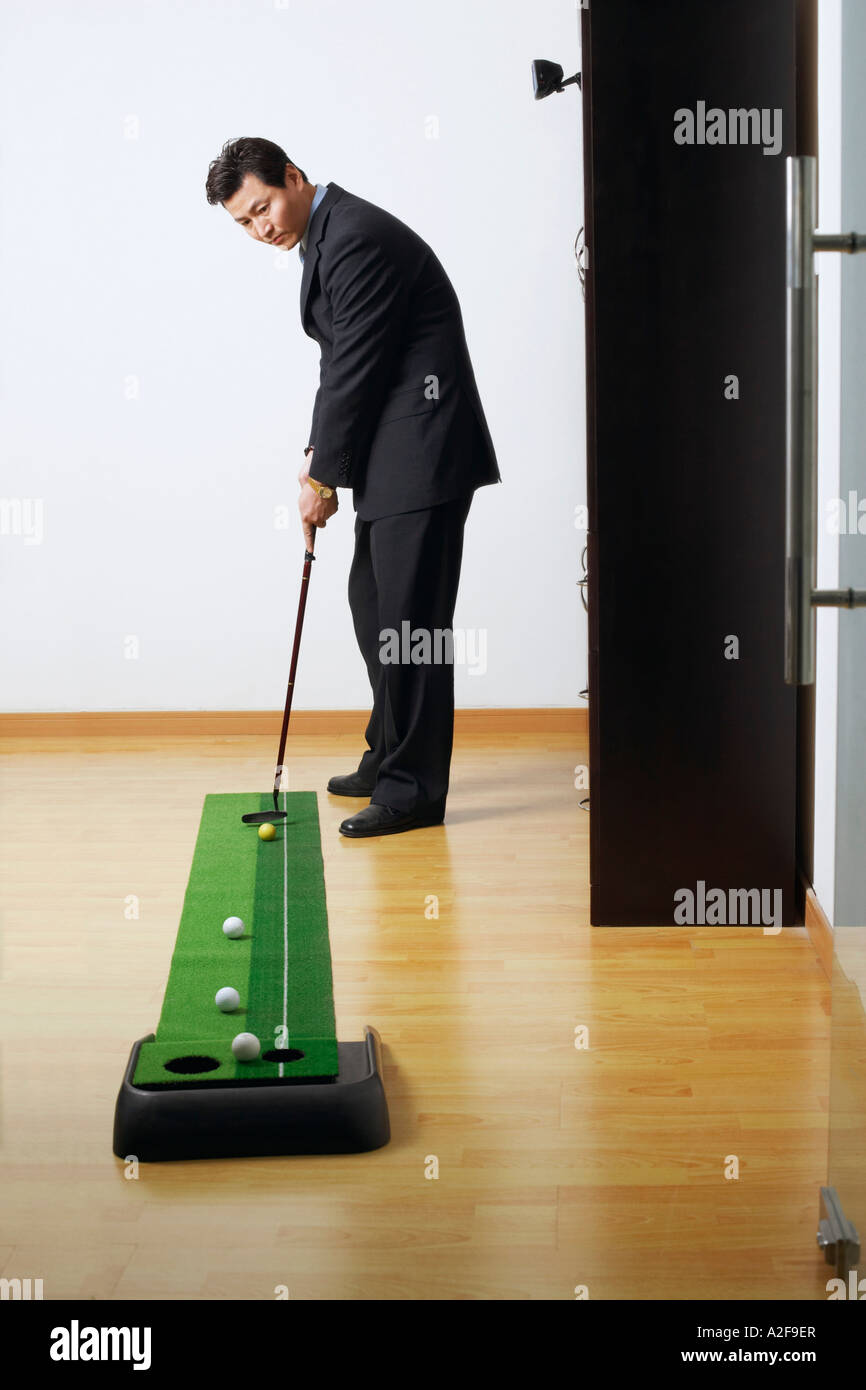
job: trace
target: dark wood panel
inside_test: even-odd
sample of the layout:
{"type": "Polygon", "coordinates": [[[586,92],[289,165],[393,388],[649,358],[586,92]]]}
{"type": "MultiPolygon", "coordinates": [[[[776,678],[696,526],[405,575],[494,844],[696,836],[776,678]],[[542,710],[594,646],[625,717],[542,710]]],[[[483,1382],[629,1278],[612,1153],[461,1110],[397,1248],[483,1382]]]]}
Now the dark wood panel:
{"type": "Polygon", "coordinates": [[[587,273],[588,455],[590,651],[591,920],[600,926],[673,922],[675,892],[682,887],[781,889],[784,925],[796,922],[797,697],[784,681],[785,265],[785,155],[796,152],[796,0],[738,0],[706,8],[679,0],[607,0],[582,15],[587,273]],[[782,111],[779,153],[764,153],[764,143],[676,144],[676,111],[721,108],[769,112],[763,135],[772,144],[774,111],[782,111]],[[736,374],[740,399],[724,399],[725,379],[736,374]],[[738,638],[739,660],[725,660],[726,638],[738,638]]]}

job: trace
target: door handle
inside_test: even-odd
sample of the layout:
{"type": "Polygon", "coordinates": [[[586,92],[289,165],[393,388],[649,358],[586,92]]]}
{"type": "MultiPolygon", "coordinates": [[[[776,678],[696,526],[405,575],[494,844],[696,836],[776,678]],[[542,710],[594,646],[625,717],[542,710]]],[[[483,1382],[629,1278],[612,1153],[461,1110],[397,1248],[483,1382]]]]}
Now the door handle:
{"type": "Polygon", "coordinates": [[[866,607],[866,590],[817,590],[817,365],[818,288],[813,255],[821,250],[855,254],[866,250],[866,234],[821,234],[815,231],[817,160],[813,155],[786,158],[786,494],[785,623],[785,679],[787,684],[804,685],[815,683],[815,609],[820,606],[866,607]]]}

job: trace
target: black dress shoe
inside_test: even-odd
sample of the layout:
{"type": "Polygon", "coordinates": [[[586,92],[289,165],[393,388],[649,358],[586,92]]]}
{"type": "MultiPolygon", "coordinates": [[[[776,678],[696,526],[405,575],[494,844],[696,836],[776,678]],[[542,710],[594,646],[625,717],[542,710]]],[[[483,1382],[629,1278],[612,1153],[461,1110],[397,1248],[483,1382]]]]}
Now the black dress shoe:
{"type": "Polygon", "coordinates": [[[330,779],[327,785],[327,790],[333,794],[352,797],[368,796],[372,794],[374,787],[365,783],[356,772],[343,776],[335,776],[330,779]]]}
{"type": "Polygon", "coordinates": [[[434,807],[419,811],[405,812],[393,809],[387,806],[371,802],[368,806],[345,820],[339,827],[341,833],[348,837],[375,837],[440,824],[444,822],[444,811],[434,807]]]}

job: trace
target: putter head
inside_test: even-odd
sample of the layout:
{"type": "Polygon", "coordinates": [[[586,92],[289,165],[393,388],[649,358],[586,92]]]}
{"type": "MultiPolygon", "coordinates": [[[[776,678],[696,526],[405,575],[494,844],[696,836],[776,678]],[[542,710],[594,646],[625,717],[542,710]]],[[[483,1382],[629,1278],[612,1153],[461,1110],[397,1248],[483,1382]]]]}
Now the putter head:
{"type": "Polygon", "coordinates": [[[272,823],[284,821],[287,817],[287,812],[283,811],[261,811],[263,812],[251,813],[242,816],[242,822],[246,824],[259,825],[267,823],[272,823]]]}

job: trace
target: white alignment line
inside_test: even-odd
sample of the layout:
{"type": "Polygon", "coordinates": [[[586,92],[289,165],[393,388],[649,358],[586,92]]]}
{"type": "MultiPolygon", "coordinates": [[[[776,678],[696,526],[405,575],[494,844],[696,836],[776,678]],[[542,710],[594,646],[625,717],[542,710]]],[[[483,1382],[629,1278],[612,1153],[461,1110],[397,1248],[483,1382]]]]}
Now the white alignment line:
{"type": "MultiPolygon", "coordinates": [[[[287,833],[288,825],[287,816],[283,823],[284,827],[284,955],[283,1028],[284,1036],[287,1030],[287,990],[288,968],[288,940],[287,917],[288,894],[287,853],[288,837],[287,833]]],[[[279,1064],[279,1077],[284,1077],[284,1064],[281,1060],[279,1064]]],[[[283,798],[284,808],[287,813],[287,792],[283,792],[283,798]]]]}

